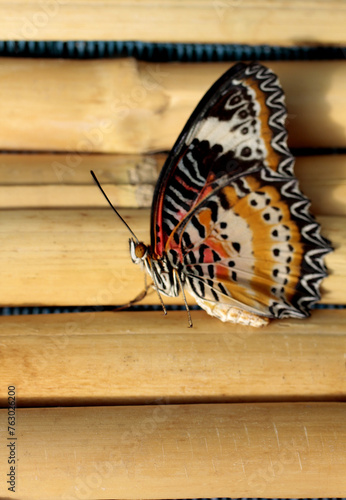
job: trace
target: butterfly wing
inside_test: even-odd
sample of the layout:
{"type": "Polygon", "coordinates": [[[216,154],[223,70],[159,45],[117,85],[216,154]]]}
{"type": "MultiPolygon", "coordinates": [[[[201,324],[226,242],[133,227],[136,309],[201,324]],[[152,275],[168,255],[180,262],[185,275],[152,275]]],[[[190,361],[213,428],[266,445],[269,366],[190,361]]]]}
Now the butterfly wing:
{"type": "Polygon", "coordinates": [[[186,218],[185,224],[178,229],[183,258],[183,265],[188,287],[200,301],[207,301],[241,308],[255,314],[271,317],[303,317],[308,315],[308,307],[319,298],[318,286],[325,275],[325,270],[322,257],[329,249],[326,241],[319,235],[319,226],[309,215],[307,209],[308,201],[297,191],[297,180],[275,180],[269,184],[263,179],[261,171],[238,178],[225,187],[215,191],[186,218]],[[296,216],[292,217],[292,212],[296,212],[296,216]],[[187,240],[192,243],[186,245],[187,240]]]}
{"type": "Polygon", "coordinates": [[[308,306],[319,299],[319,283],[326,274],[322,256],[331,250],[328,242],[320,236],[319,226],[308,212],[309,202],[301,193],[293,173],[293,158],[288,149],[286,141],[287,134],[284,124],[286,116],[283,93],[277,78],[270,70],[256,63],[236,65],[223,75],[204,96],[185,126],[164,166],[155,191],[152,210],[152,247],[157,256],[167,254],[174,265],[180,267],[187,286],[203,306],[203,302],[233,306],[261,315],[272,317],[296,316],[301,317],[308,315],[308,306]]]}
{"type": "Polygon", "coordinates": [[[189,119],[172,149],[159,177],[153,199],[151,229],[151,243],[158,256],[164,251],[168,238],[179,222],[184,219],[189,210],[212,189],[217,186],[216,181],[223,177],[228,179],[255,166],[262,166],[266,161],[273,172],[292,174],[293,159],[287,149],[274,146],[287,136],[283,125],[286,115],[285,109],[282,103],[283,94],[274,74],[264,67],[257,64],[246,65],[240,62],[226,72],[210,89],[202,99],[189,119]],[[261,77],[265,86],[272,88],[269,108],[264,98],[264,93],[258,88],[261,77]]]}

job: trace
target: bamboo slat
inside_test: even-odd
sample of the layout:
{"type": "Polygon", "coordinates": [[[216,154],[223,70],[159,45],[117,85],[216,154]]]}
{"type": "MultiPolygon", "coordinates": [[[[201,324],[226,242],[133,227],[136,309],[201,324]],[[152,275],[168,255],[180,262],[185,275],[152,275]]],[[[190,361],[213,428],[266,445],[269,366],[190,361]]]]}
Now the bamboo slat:
{"type": "MultiPolygon", "coordinates": [[[[2,281],[0,292],[0,304],[5,306],[24,305],[119,305],[134,299],[144,288],[143,274],[139,266],[135,266],[130,259],[128,247],[129,235],[125,227],[115,217],[110,208],[90,210],[4,210],[0,212],[1,221],[0,228],[0,273],[2,281]]],[[[331,240],[336,250],[327,256],[326,261],[331,274],[323,281],[323,293],[322,302],[332,304],[345,303],[346,253],[346,235],[345,218],[321,216],[319,218],[323,228],[323,234],[331,240]]],[[[149,209],[135,210],[125,209],[121,212],[140,240],[149,243],[149,209]]],[[[159,303],[156,294],[151,293],[142,303],[159,303]]],[[[173,299],[165,296],[165,304],[183,303],[181,298],[173,299]]]]}
{"type": "MultiPolygon", "coordinates": [[[[73,164],[72,155],[33,154],[29,155],[3,154],[1,158],[0,171],[0,208],[41,208],[104,207],[105,203],[90,175],[90,169],[94,169],[112,201],[117,208],[131,208],[150,207],[157,178],[166,156],[162,154],[152,155],[75,155],[73,164]]],[[[318,156],[297,157],[295,170],[303,191],[312,200],[312,212],[317,215],[346,215],[346,155],[322,155],[318,156]]]]}
{"type": "MultiPolygon", "coordinates": [[[[166,158],[167,154],[86,154],[71,153],[49,154],[2,153],[0,167],[0,182],[2,193],[5,186],[23,186],[27,187],[44,186],[82,186],[95,185],[90,174],[92,168],[104,183],[120,185],[155,184],[160,170],[166,158]]],[[[333,158],[338,158],[336,154],[333,158]]],[[[17,200],[19,204],[22,200],[17,200]]],[[[344,158],[341,154],[340,158],[344,158]]]]}
{"type": "Polygon", "coordinates": [[[282,0],[278,3],[266,0],[257,1],[253,0],[188,0],[183,3],[171,0],[164,3],[158,1],[138,0],[134,3],[122,0],[115,0],[104,2],[100,5],[97,1],[79,0],[54,0],[47,2],[36,1],[21,2],[0,1],[0,16],[3,21],[1,31],[1,39],[10,40],[114,40],[115,33],[118,40],[144,40],[149,41],[243,43],[284,45],[305,44],[343,44],[345,40],[345,6],[342,0],[324,0],[316,1],[282,0]]]}
{"type": "Polygon", "coordinates": [[[173,403],[191,403],[287,401],[346,401],[346,375],[344,357],[346,346],[346,310],[316,310],[308,320],[286,320],[273,322],[266,328],[259,330],[237,325],[224,324],[200,311],[192,311],[193,328],[187,328],[187,314],[183,311],[169,311],[167,318],[160,312],[123,312],[4,317],[0,318],[0,406],[6,407],[8,386],[14,385],[18,394],[17,407],[48,406],[79,406],[156,403],[162,401],[173,403]]]}
{"type": "MultiPolygon", "coordinates": [[[[16,451],[18,459],[16,493],[8,492],[5,481],[1,481],[0,494],[3,498],[26,500],[42,498],[74,500],[79,499],[139,498],[143,499],[221,497],[251,497],[286,498],[343,497],[346,487],[346,436],[345,431],[346,403],[280,404],[177,405],[35,409],[17,409],[16,451]]],[[[8,471],[8,447],[0,446],[0,472],[3,479],[8,471]]],[[[6,434],[7,410],[0,410],[1,432],[4,441],[6,434]]]]}
{"type": "Polygon", "coordinates": [[[310,208],[315,215],[333,215],[346,216],[346,155],[321,155],[319,156],[311,156],[299,157],[296,159],[295,170],[296,175],[299,180],[302,191],[308,196],[312,203],[310,208]]]}
{"type": "MultiPolygon", "coordinates": [[[[193,109],[209,87],[232,64],[171,64],[139,63],[129,59],[76,61],[70,60],[2,59],[0,66],[0,91],[2,98],[2,118],[0,126],[0,148],[8,150],[27,150],[87,152],[117,152],[134,153],[169,150],[173,144],[193,109]]],[[[292,147],[346,147],[346,95],[344,83],[346,79],[346,66],[342,61],[302,62],[275,62],[268,64],[279,76],[287,97],[289,141],[292,147]]]]}

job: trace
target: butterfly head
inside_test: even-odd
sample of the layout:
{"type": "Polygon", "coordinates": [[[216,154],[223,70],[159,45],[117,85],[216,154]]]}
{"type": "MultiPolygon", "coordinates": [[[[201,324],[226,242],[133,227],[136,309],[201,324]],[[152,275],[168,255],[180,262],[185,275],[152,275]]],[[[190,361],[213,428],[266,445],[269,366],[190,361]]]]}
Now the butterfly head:
{"type": "Polygon", "coordinates": [[[129,241],[131,259],[132,259],[133,263],[138,264],[141,262],[145,261],[146,258],[148,254],[148,247],[142,242],[135,241],[132,237],[129,241]]]}

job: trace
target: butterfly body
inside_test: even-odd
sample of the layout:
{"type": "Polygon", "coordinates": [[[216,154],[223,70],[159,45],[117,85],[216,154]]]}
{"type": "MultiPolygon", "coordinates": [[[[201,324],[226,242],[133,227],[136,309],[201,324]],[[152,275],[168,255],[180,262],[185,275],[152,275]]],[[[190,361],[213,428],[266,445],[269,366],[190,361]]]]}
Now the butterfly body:
{"type": "Polygon", "coordinates": [[[187,277],[188,273],[182,265],[178,266],[172,252],[169,256],[165,254],[159,258],[153,256],[152,252],[150,247],[146,247],[146,252],[140,256],[136,256],[136,247],[144,245],[141,241],[139,244],[130,238],[130,253],[133,263],[141,265],[146,271],[152,279],[156,288],[160,294],[171,297],[177,297],[181,292],[181,285],[193,296],[198,304],[211,315],[219,319],[224,322],[230,322],[260,327],[266,325],[269,321],[267,317],[262,317],[238,307],[233,307],[229,304],[224,304],[205,300],[195,294],[191,286],[187,277]]]}
{"type": "MultiPolygon", "coordinates": [[[[152,279],[160,294],[162,294],[166,296],[177,297],[181,292],[178,279],[177,278],[177,273],[181,273],[181,269],[173,264],[166,254],[165,254],[160,257],[154,256],[151,247],[145,245],[141,242],[136,242],[132,237],[129,241],[130,253],[133,263],[141,265],[146,271],[152,279]],[[145,253],[141,252],[143,247],[145,248],[145,253]]],[[[181,283],[185,283],[184,275],[181,275],[181,283]]]]}
{"type": "Polygon", "coordinates": [[[309,211],[309,201],[299,190],[298,182],[293,173],[294,160],[287,147],[285,126],[286,112],[283,92],[276,76],[268,69],[257,63],[245,64],[239,63],[224,74],[205,95],[191,116],[175,144],[162,170],[153,198],[150,247],[130,239],[130,251],[133,262],[144,264],[158,291],[164,295],[177,296],[184,289],[194,296],[198,304],[210,314],[224,321],[260,326],[268,324],[268,318],[305,317],[309,315],[309,307],[320,298],[319,286],[326,273],[323,256],[332,250],[329,242],[320,235],[320,227],[309,211]]]}

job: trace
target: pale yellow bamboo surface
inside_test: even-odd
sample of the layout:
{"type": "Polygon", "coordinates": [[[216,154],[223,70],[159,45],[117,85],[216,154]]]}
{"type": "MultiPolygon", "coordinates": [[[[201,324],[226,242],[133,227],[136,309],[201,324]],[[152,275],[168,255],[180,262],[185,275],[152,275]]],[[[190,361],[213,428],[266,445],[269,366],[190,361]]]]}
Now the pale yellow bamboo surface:
{"type": "MultiPolygon", "coordinates": [[[[266,497],[285,498],[342,497],[346,489],[346,436],[345,429],[346,403],[317,403],[283,404],[263,404],[177,405],[32,409],[17,409],[16,451],[19,461],[17,467],[17,488],[15,493],[8,492],[4,480],[0,483],[0,495],[4,498],[27,500],[46,498],[53,500],[132,498],[153,499],[216,497],[266,497]]],[[[3,478],[8,470],[6,445],[0,447],[0,473],[3,478]]],[[[2,442],[6,439],[7,410],[0,410],[2,442]]]]}
{"type": "MultiPolygon", "coordinates": [[[[120,152],[133,153],[169,150],[173,144],[193,109],[213,82],[232,65],[228,63],[202,64],[175,64],[139,63],[129,59],[77,61],[73,60],[7,59],[0,60],[0,84],[2,120],[0,126],[0,148],[7,150],[36,150],[51,151],[120,152]]],[[[344,83],[346,79],[346,66],[343,61],[301,62],[271,62],[267,65],[278,74],[287,97],[289,142],[291,146],[308,147],[346,147],[346,93],[344,83]]]]}
{"type": "Polygon", "coordinates": [[[267,0],[189,0],[182,2],[170,0],[166,2],[142,0],[131,2],[124,0],[110,0],[101,3],[94,0],[54,0],[43,2],[37,0],[21,2],[0,1],[0,16],[2,20],[1,39],[10,40],[112,40],[137,40],[171,42],[261,43],[282,45],[303,44],[341,44],[346,41],[344,28],[346,20],[345,6],[342,0],[282,0],[278,2],[267,0]]]}
{"type": "Polygon", "coordinates": [[[259,330],[249,327],[226,324],[206,315],[204,311],[192,311],[193,328],[188,328],[186,311],[170,311],[165,318],[161,311],[147,312],[115,312],[8,317],[0,317],[0,406],[7,407],[7,386],[14,385],[18,395],[16,403],[18,407],[45,406],[77,406],[156,403],[162,401],[171,403],[291,401],[341,401],[346,399],[346,372],[344,358],[346,347],[346,310],[316,310],[307,321],[291,320],[274,321],[267,327],[259,330]]]}
{"type": "MultiPolygon", "coordinates": [[[[133,264],[129,256],[128,241],[129,235],[126,229],[109,208],[89,210],[0,210],[0,272],[2,283],[0,290],[0,304],[9,306],[20,305],[91,305],[124,304],[133,298],[144,289],[144,278],[140,267],[133,264]]],[[[327,256],[326,261],[330,271],[330,276],[324,280],[322,302],[327,303],[345,303],[346,258],[346,229],[344,217],[318,216],[323,228],[323,234],[331,240],[336,250],[327,256]]],[[[149,243],[149,209],[133,210],[125,209],[121,212],[140,240],[149,243]]],[[[156,293],[152,293],[142,302],[147,303],[158,303],[156,293]]],[[[167,304],[182,303],[182,298],[174,299],[164,297],[167,304]]]]}
{"type": "MultiPolygon", "coordinates": [[[[150,207],[158,175],[166,156],[162,154],[150,155],[107,155],[97,154],[93,155],[15,154],[2,154],[0,166],[0,208],[28,208],[105,207],[105,202],[90,175],[90,168],[95,171],[108,195],[117,208],[129,208],[150,207]]],[[[346,155],[323,155],[319,156],[297,157],[295,170],[303,191],[312,200],[312,213],[320,215],[346,215],[346,155]]]]}

